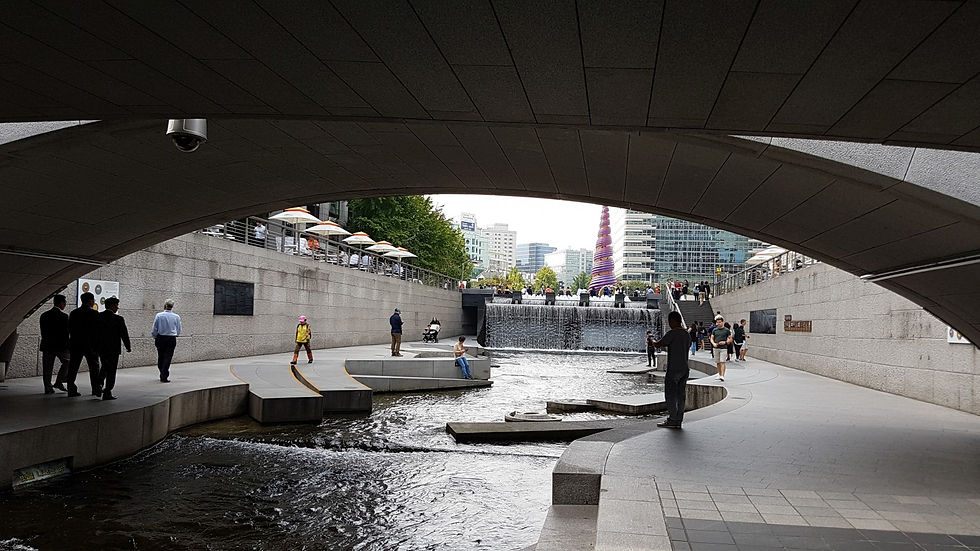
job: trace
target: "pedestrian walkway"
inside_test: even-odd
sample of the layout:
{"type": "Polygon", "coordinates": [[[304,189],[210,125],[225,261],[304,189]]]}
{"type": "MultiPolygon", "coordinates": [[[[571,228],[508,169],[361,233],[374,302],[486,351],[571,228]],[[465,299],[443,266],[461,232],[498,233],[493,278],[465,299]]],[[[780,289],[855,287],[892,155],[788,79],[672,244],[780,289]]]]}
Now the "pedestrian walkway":
{"type": "Polygon", "coordinates": [[[974,415],[837,381],[758,360],[729,364],[725,382],[710,380],[729,389],[729,397],[715,405],[687,414],[683,430],[659,429],[649,422],[643,432],[615,430],[585,438],[613,443],[604,464],[598,508],[590,515],[590,506],[555,506],[537,548],[723,551],[783,549],[909,549],[980,549],[980,420],[974,415]],[[591,538],[582,538],[583,525],[592,526],[591,538]]]}

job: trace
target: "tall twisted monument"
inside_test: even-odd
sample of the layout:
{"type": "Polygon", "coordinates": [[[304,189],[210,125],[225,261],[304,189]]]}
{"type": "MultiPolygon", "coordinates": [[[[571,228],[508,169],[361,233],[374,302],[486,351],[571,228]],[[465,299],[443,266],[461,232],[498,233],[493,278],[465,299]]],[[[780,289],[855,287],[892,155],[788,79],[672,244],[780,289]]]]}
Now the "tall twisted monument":
{"type": "Polygon", "coordinates": [[[597,240],[594,255],[594,262],[589,289],[590,291],[597,290],[607,286],[614,286],[616,282],[614,271],[614,265],[612,257],[613,251],[611,241],[611,235],[609,214],[609,210],[607,206],[603,206],[597,240]]]}

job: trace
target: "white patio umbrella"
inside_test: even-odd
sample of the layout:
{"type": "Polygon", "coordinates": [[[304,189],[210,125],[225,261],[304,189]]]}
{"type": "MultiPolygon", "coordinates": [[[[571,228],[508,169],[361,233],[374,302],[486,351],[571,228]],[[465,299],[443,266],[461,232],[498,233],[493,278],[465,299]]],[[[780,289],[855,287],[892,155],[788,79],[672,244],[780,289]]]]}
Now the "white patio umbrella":
{"type": "Polygon", "coordinates": [[[321,223],[305,230],[305,231],[327,236],[336,235],[351,235],[351,233],[343,228],[335,222],[331,221],[324,221],[321,223]]]}
{"type": "Polygon", "coordinates": [[[348,237],[342,240],[350,245],[373,245],[377,243],[366,233],[364,232],[356,232],[348,237]]]}
{"type": "Polygon", "coordinates": [[[407,258],[417,258],[417,255],[410,252],[406,249],[399,246],[397,249],[386,253],[382,256],[391,257],[400,259],[407,258]]]}
{"type": "Polygon", "coordinates": [[[311,214],[307,209],[300,207],[292,207],[286,209],[282,212],[270,217],[273,220],[277,220],[291,224],[306,223],[321,224],[321,221],[311,214]]]}
{"type": "Polygon", "coordinates": [[[398,250],[398,249],[389,242],[385,241],[379,241],[374,245],[367,247],[366,250],[378,253],[385,253],[398,250]]]}
{"type": "Polygon", "coordinates": [[[747,262],[748,265],[753,265],[768,261],[785,253],[787,250],[781,247],[775,246],[771,246],[757,253],[751,258],[747,262]]]}

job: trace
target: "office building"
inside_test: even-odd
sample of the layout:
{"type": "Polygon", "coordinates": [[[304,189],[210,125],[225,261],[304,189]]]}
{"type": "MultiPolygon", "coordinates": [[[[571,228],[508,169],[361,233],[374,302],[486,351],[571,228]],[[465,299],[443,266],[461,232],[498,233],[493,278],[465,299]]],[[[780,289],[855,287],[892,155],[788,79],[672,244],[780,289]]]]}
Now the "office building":
{"type": "Polygon", "coordinates": [[[489,257],[487,275],[506,275],[512,267],[516,265],[516,231],[509,230],[507,224],[496,223],[481,230],[488,241],[489,257]]]}
{"type": "Polygon", "coordinates": [[[593,265],[593,251],[589,249],[564,249],[545,255],[545,265],[550,267],[555,271],[559,281],[569,286],[577,275],[584,272],[590,275],[593,265]]]}
{"type": "Polygon", "coordinates": [[[610,221],[613,250],[614,273],[618,281],[655,281],[654,259],[655,241],[654,233],[658,216],[638,211],[615,208],[610,210],[610,221]]]}
{"type": "Polygon", "coordinates": [[[489,267],[489,241],[477,224],[476,217],[470,213],[462,213],[459,221],[458,226],[464,238],[466,252],[474,265],[471,277],[477,277],[486,272],[489,267]]]}
{"type": "Polygon", "coordinates": [[[558,249],[543,243],[523,243],[517,245],[516,254],[516,265],[519,271],[529,274],[534,274],[545,265],[545,255],[552,253],[558,249]]]}

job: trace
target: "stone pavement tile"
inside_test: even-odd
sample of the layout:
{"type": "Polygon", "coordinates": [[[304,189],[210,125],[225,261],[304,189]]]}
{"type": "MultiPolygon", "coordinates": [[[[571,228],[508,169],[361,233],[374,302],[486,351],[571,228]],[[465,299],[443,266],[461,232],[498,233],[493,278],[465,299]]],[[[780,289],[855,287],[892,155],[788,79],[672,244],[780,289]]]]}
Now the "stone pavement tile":
{"type": "Polygon", "coordinates": [[[675,492],[685,492],[708,493],[707,485],[702,484],[682,483],[675,482],[670,484],[670,488],[675,492]]]}
{"type": "Polygon", "coordinates": [[[778,505],[756,504],[756,508],[760,513],[767,514],[798,515],[798,511],[793,507],[786,505],[778,505]]]}
{"type": "Polygon", "coordinates": [[[671,541],[672,551],[691,551],[691,547],[687,542],[681,541],[671,541]]]}
{"type": "Polygon", "coordinates": [[[700,501],[676,500],[677,507],[681,509],[692,509],[716,511],[717,507],[713,501],[700,501]]]}
{"type": "Polygon", "coordinates": [[[594,547],[594,538],[593,534],[581,535],[560,531],[546,529],[542,529],[537,543],[535,547],[535,551],[593,551],[594,547]]]}
{"type": "Polygon", "coordinates": [[[683,519],[683,522],[685,530],[717,531],[729,531],[729,525],[723,521],[717,520],[691,519],[683,519]]]}
{"type": "Polygon", "coordinates": [[[888,511],[883,510],[878,512],[881,518],[891,521],[921,521],[922,517],[919,513],[888,511]]]}
{"type": "Polygon", "coordinates": [[[821,499],[820,495],[816,491],[802,490],[781,490],[782,495],[787,498],[802,498],[817,499],[821,499]]]}
{"type": "Polygon", "coordinates": [[[760,514],[752,512],[724,511],[720,511],[722,518],[727,522],[754,522],[763,523],[764,519],[760,514]]]}
{"type": "Polygon", "coordinates": [[[746,504],[738,503],[728,503],[723,502],[719,503],[714,503],[719,511],[750,513],[754,513],[758,512],[755,506],[750,503],[746,504]]]}
{"type": "Polygon", "coordinates": [[[955,539],[950,536],[945,534],[906,532],[905,535],[911,540],[916,543],[921,544],[948,545],[957,545],[958,543],[955,539]]]}
{"type": "Polygon", "coordinates": [[[790,506],[790,503],[784,498],[780,496],[753,496],[749,495],[749,500],[754,504],[758,506],[759,504],[769,505],[790,506]]]}
{"type": "Polygon", "coordinates": [[[764,534],[744,533],[734,533],[732,536],[736,544],[743,549],[750,549],[772,547],[781,547],[779,536],[769,533],[764,534]]]}
{"type": "Polygon", "coordinates": [[[659,495],[654,482],[647,478],[642,478],[618,475],[602,475],[600,493],[603,499],[614,499],[648,501],[659,501],[659,495]]]}
{"type": "Polygon", "coordinates": [[[812,526],[816,527],[835,528],[852,528],[851,524],[845,519],[841,517],[808,516],[808,515],[803,515],[804,519],[812,526]]]}
{"type": "Polygon", "coordinates": [[[707,493],[685,492],[678,491],[674,491],[674,495],[675,499],[680,500],[707,501],[712,501],[712,496],[707,493]]]}
{"type": "Polygon", "coordinates": [[[788,502],[795,507],[829,507],[823,499],[819,498],[786,497],[788,502]]]}
{"type": "Polygon", "coordinates": [[[855,519],[872,519],[883,520],[883,518],[880,514],[873,510],[851,509],[845,509],[840,511],[841,515],[848,520],[855,519]]]}
{"type": "Polygon", "coordinates": [[[800,515],[809,516],[820,516],[841,518],[843,516],[836,510],[827,506],[819,507],[810,507],[796,506],[795,508],[800,515]]]}
{"type": "Polygon", "coordinates": [[[774,489],[756,488],[743,488],[746,495],[751,496],[763,496],[778,497],[782,497],[782,495],[779,491],[774,489]]]}
{"type": "Polygon", "coordinates": [[[871,508],[866,504],[860,501],[854,500],[840,500],[826,499],[826,503],[839,511],[844,510],[853,510],[857,509],[870,510],[871,508]]]}
{"type": "Polygon", "coordinates": [[[658,536],[643,534],[616,532],[600,530],[596,535],[595,546],[595,551],[671,551],[672,547],[670,541],[666,535],[658,536]]]}
{"type": "Polygon", "coordinates": [[[898,530],[905,532],[938,532],[938,528],[930,523],[922,521],[913,521],[891,520],[889,521],[898,530]]]}
{"type": "MultiPolygon", "coordinates": [[[[662,499],[673,499],[674,495],[672,491],[668,489],[667,490],[661,489],[658,488],[658,494],[661,498],[662,499]]],[[[605,475],[603,476],[607,476],[609,475],[605,475]]]]}
{"type": "Polygon", "coordinates": [[[817,491],[818,495],[825,500],[833,499],[834,500],[855,500],[854,494],[843,492],[817,491]]]}
{"type": "Polygon", "coordinates": [[[796,526],[806,526],[808,525],[803,517],[799,515],[777,514],[773,514],[761,513],[766,522],[770,524],[776,524],[796,526]]]}
{"type": "Polygon", "coordinates": [[[681,517],[685,519],[712,520],[721,521],[722,517],[718,511],[712,511],[692,509],[679,509],[681,517]]]}
{"type": "Polygon", "coordinates": [[[856,528],[861,529],[888,530],[896,530],[896,527],[888,521],[881,519],[868,519],[858,518],[848,519],[846,516],[845,518],[850,524],[856,528]]]}
{"type": "Polygon", "coordinates": [[[730,533],[725,531],[713,531],[687,530],[686,533],[687,541],[693,544],[696,543],[714,543],[733,544],[735,543],[730,533]]]}
{"type": "Polygon", "coordinates": [[[828,549],[829,545],[822,538],[818,536],[802,535],[798,536],[794,535],[779,535],[777,537],[781,545],[786,548],[793,549],[828,549]]]}
{"type": "Polygon", "coordinates": [[[710,484],[708,487],[709,492],[714,496],[721,495],[740,495],[744,496],[746,494],[742,488],[738,487],[712,486],[710,484]]]}
{"type": "Polygon", "coordinates": [[[680,518],[680,510],[675,507],[671,507],[663,506],[663,514],[666,516],[676,517],[680,518]]]}
{"type": "Polygon", "coordinates": [[[610,499],[602,499],[596,523],[596,531],[601,532],[627,531],[636,534],[667,536],[667,532],[663,512],[658,502],[633,501],[610,499]]]}
{"type": "Polygon", "coordinates": [[[744,495],[724,494],[712,494],[712,498],[715,503],[730,503],[751,504],[752,502],[749,497],[744,495]]]}
{"type": "Polygon", "coordinates": [[[745,534],[772,534],[772,528],[769,524],[759,523],[733,522],[726,522],[727,527],[730,532],[734,534],[738,533],[745,534]]]}
{"type": "Polygon", "coordinates": [[[922,496],[895,496],[895,498],[898,503],[907,504],[935,505],[936,504],[933,500],[928,497],[922,496]]]}
{"type": "Polygon", "coordinates": [[[728,544],[706,543],[691,543],[690,546],[692,551],[739,551],[739,548],[734,545],[728,544]]]}
{"type": "Polygon", "coordinates": [[[980,547],[980,535],[965,535],[957,534],[952,537],[957,540],[961,544],[974,547],[980,547]]]}

